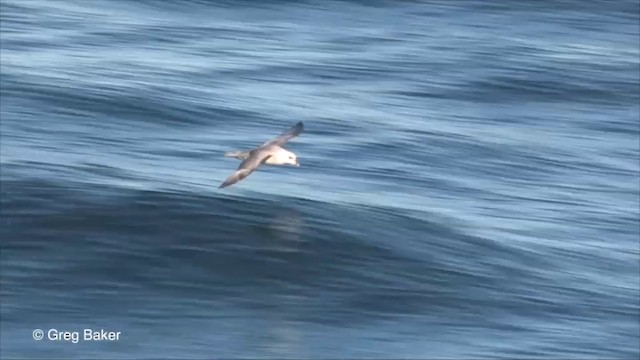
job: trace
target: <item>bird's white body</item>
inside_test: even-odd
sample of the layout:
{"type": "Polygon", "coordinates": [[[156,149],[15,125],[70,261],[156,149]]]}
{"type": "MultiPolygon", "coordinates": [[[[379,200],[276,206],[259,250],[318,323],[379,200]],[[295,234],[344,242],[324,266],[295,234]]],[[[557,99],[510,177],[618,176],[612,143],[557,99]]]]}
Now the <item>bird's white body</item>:
{"type": "Polygon", "coordinates": [[[278,146],[274,148],[272,154],[265,162],[265,164],[272,165],[289,165],[300,166],[297,160],[297,156],[293,153],[285,149],[278,146]]]}

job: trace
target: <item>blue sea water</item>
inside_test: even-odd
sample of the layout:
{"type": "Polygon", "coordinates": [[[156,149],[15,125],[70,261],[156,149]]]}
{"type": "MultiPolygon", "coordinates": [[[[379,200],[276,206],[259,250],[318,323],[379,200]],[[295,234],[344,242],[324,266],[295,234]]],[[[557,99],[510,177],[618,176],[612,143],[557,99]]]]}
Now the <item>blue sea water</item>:
{"type": "Polygon", "coordinates": [[[453,358],[637,359],[640,355],[640,3],[636,1],[320,1],[1,0],[0,5],[0,116],[1,212],[0,245],[0,358],[315,358],[453,358]],[[216,188],[239,164],[222,152],[252,148],[299,121],[305,121],[305,132],[286,146],[300,157],[301,168],[265,166],[241,182],[223,190],[216,188]],[[34,329],[82,332],[84,328],[121,331],[118,341],[35,341],[34,329]]]}

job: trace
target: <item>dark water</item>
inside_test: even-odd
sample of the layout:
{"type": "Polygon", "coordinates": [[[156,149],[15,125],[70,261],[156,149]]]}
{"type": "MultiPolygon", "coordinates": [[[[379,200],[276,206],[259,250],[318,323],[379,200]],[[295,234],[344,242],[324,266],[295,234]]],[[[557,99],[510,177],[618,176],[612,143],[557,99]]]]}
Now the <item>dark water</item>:
{"type": "Polygon", "coordinates": [[[640,6],[638,1],[287,1],[253,2],[244,1],[2,0],[1,5],[1,358],[11,358],[457,358],[638,358],[639,350],[640,122],[640,6]],[[306,131],[287,146],[300,157],[301,168],[264,167],[244,181],[222,191],[216,188],[238,165],[221,153],[258,145],[298,121],[305,121],[306,131]],[[88,328],[122,332],[117,342],[33,340],[33,329],[79,331],[88,328]]]}

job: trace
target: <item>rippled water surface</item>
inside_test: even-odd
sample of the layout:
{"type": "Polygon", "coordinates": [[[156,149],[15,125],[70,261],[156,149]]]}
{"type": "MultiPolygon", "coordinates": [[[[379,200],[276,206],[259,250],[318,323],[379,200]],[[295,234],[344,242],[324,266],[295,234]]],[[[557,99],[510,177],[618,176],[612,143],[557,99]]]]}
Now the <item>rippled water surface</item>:
{"type": "Polygon", "coordinates": [[[637,358],[640,354],[640,249],[640,4],[636,1],[270,1],[2,0],[0,10],[1,228],[1,358],[9,358],[445,358],[637,358]],[[286,146],[300,157],[301,168],[265,166],[240,183],[220,191],[217,187],[239,164],[222,156],[224,151],[252,148],[299,121],[305,121],[305,132],[286,146]],[[34,341],[33,329],[79,331],[85,328],[121,331],[120,341],[34,341]]]}

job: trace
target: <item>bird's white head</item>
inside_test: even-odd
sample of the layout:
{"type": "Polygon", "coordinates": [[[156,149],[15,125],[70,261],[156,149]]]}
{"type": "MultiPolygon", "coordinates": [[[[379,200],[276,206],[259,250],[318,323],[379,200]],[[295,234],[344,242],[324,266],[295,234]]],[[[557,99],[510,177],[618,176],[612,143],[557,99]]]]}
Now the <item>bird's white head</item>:
{"type": "Polygon", "coordinates": [[[296,155],[293,153],[281,148],[281,149],[274,154],[266,160],[265,164],[276,165],[287,165],[300,166],[296,155]]]}

